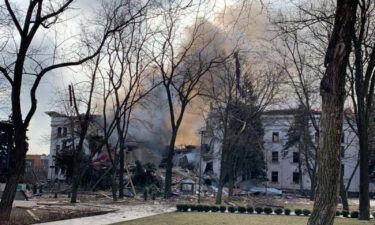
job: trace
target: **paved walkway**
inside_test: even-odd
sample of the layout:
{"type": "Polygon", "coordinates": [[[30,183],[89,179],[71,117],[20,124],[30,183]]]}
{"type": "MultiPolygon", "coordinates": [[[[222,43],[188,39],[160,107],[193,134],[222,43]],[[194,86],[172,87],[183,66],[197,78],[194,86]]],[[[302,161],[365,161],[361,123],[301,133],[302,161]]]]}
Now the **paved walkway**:
{"type": "Polygon", "coordinates": [[[114,209],[118,209],[118,211],[102,215],[72,219],[58,221],[45,223],[38,223],[44,225],[106,225],[114,223],[136,219],[149,216],[170,212],[175,211],[175,207],[168,206],[160,204],[142,204],[140,205],[111,205],[105,206],[106,208],[110,207],[114,209]]]}

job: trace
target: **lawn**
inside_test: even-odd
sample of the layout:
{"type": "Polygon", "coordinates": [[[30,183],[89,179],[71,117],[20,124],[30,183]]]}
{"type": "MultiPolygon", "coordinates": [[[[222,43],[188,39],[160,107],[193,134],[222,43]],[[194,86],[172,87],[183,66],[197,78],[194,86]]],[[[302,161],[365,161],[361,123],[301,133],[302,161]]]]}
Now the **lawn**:
{"type": "MultiPolygon", "coordinates": [[[[170,213],[147,217],[135,220],[120,223],[116,223],[116,225],[277,225],[302,225],[307,223],[307,217],[299,216],[288,216],[266,215],[257,215],[221,213],[190,213],[170,213]]],[[[335,225],[374,225],[374,220],[368,221],[358,221],[357,219],[339,218],[335,218],[335,225]]]]}

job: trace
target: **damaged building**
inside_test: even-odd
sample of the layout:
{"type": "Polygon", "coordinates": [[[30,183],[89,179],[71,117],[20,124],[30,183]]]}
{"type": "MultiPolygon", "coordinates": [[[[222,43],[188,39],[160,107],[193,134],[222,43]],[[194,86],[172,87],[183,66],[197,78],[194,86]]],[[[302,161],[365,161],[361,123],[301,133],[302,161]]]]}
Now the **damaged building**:
{"type": "MultiPolygon", "coordinates": [[[[255,184],[250,182],[249,186],[254,185],[258,187],[269,187],[292,192],[302,190],[309,192],[311,184],[310,177],[306,169],[299,170],[300,160],[304,160],[298,151],[297,147],[294,146],[285,151],[285,145],[287,141],[287,136],[288,130],[293,122],[296,111],[292,110],[274,110],[265,112],[261,115],[264,132],[264,148],[263,152],[267,167],[266,170],[267,181],[260,184],[255,184]]],[[[344,186],[349,184],[348,193],[353,196],[357,196],[359,191],[359,170],[357,166],[359,145],[357,136],[348,123],[344,121],[343,128],[343,135],[341,139],[341,158],[342,162],[341,169],[343,174],[344,186]]],[[[220,172],[220,164],[222,143],[220,131],[216,128],[217,121],[211,114],[203,131],[201,132],[202,136],[202,156],[201,169],[206,173],[211,173],[218,178],[220,172]]],[[[318,144],[319,136],[314,130],[310,121],[310,135],[313,143],[318,144]]],[[[319,121],[321,113],[316,111],[311,114],[319,121]]],[[[375,188],[374,183],[370,183],[370,192],[375,193],[375,188]]],[[[239,177],[236,187],[245,182],[239,177]]]]}

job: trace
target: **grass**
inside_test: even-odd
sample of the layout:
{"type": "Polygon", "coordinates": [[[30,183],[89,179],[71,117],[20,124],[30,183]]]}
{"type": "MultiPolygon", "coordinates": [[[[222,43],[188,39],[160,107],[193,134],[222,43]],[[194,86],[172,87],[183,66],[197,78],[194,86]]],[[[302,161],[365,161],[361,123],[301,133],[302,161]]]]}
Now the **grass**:
{"type": "MultiPolygon", "coordinates": [[[[170,213],[147,217],[139,219],[118,223],[115,225],[214,225],[270,225],[301,225],[306,224],[308,217],[300,216],[288,216],[266,215],[256,215],[221,213],[190,213],[170,213]]],[[[340,218],[336,218],[334,225],[374,225],[373,219],[371,222],[367,221],[361,221],[354,219],[340,218]]]]}

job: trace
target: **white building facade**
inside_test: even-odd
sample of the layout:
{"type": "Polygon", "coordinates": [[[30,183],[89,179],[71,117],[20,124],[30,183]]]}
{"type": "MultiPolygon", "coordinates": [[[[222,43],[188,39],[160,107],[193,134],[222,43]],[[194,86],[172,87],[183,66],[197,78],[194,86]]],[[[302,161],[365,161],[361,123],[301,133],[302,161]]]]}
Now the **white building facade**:
{"type": "MultiPolygon", "coordinates": [[[[72,142],[74,138],[74,145],[77,145],[79,140],[78,133],[78,120],[74,117],[70,117],[66,115],[55,112],[47,112],[45,113],[51,117],[51,124],[50,145],[49,164],[48,175],[47,179],[52,181],[56,179],[64,180],[65,178],[61,173],[61,171],[57,170],[55,166],[55,162],[54,158],[58,152],[64,149],[71,148],[73,143],[72,142]]],[[[85,154],[90,154],[89,143],[85,139],[83,147],[85,154]]],[[[95,132],[98,136],[100,132],[99,128],[89,132],[95,132]]]]}
{"type": "MultiPolygon", "coordinates": [[[[290,191],[298,191],[302,189],[307,192],[311,189],[311,182],[309,174],[304,162],[299,160],[305,160],[304,156],[300,154],[296,145],[286,149],[284,148],[288,138],[288,131],[294,119],[295,110],[276,110],[267,112],[262,115],[262,120],[264,132],[264,155],[267,167],[266,170],[268,180],[261,185],[265,186],[290,191]]],[[[349,185],[348,189],[348,193],[353,196],[357,195],[359,191],[359,177],[358,154],[359,148],[358,139],[355,133],[348,124],[344,122],[343,129],[343,136],[341,142],[341,168],[343,175],[343,179],[345,187],[349,185]]],[[[212,166],[215,176],[219,177],[220,173],[221,142],[220,138],[220,132],[216,131],[210,131],[207,128],[207,133],[203,135],[203,143],[209,146],[208,154],[203,158],[202,169],[205,170],[208,164],[212,166]]],[[[310,122],[310,135],[314,144],[317,146],[319,138],[318,134],[310,122]]],[[[319,124],[320,113],[314,111],[313,116],[319,124]]],[[[374,184],[370,184],[370,192],[375,192],[374,184]]],[[[213,122],[209,120],[206,127],[211,126],[213,122]]]]}

